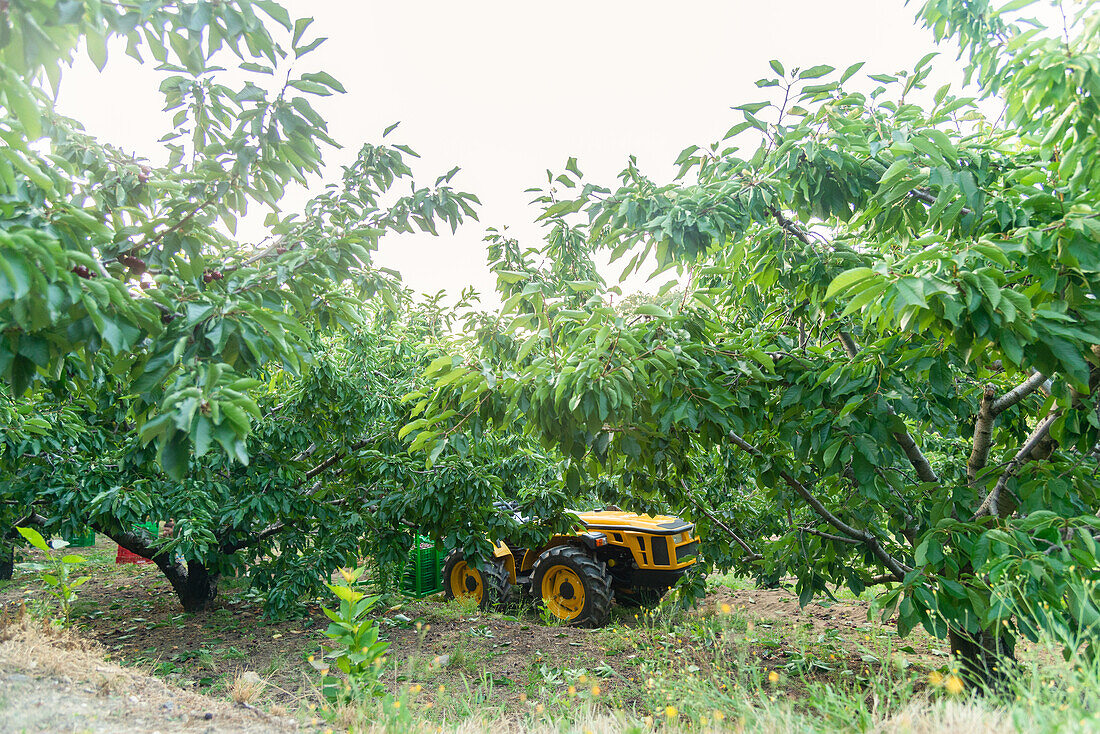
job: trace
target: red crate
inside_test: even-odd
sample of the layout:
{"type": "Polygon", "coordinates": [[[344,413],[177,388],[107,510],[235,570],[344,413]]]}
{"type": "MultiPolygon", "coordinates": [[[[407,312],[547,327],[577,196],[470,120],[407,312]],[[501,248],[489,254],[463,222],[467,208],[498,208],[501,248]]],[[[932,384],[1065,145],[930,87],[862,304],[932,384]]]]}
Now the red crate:
{"type": "Polygon", "coordinates": [[[145,564],[152,563],[152,561],[129,551],[118,545],[115,564],[140,563],[145,564]]]}

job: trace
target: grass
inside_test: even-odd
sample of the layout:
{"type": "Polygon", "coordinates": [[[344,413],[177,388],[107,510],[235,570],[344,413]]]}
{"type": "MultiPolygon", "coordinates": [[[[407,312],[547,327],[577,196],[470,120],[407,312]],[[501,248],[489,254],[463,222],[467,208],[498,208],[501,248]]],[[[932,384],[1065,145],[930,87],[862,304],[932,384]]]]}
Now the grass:
{"type": "Polygon", "coordinates": [[[424,685],[409,686],[387,704],[371,704],[346,720],[355,731],[434,731],[435,725],[456,731],[736,731],[789,732],[876,731],[933,732],[1100,731],[1100,668],[1079,658],[1064,664],[1051,665],[1054,650],[1036,650],[1012,677],[1008,689],[994,695],[931,682],[951,675],[951,662],[941,655],[921,654],[885,627],[850,636],[817,631],[780,620],[763,622],[731,609],[728,613],[703,616],[676,613],[641,615],[633,626],[621,619],[611,626],[592,633],[611,654],[640,649],[635,668],[639,675],[627,678],[613,666],[587,667],[554,666],[532,660],[520,687],[504,691],[485,676],[467,679],[457,695],[431,696],[424,685]],[[634,686],[609,690],[605,682],[620,679],[634,686]]]}
{"type": "MultiPolygon", "coordinates": [[[[316,673],[305,659],[318,651],[324,617],[279,622],[267,621],[238,579],[222,594],[227,605],[203,616],[179,613],[161,578],[147,567],[113,566],[113,552],[84,548],[102,603],[78,602],[73,615],[84,634],[99,638],[114,659],[200,692],[270,710],[285,706],[305,725],[361,731],[586,731],[919,732],[1100,731],[1100,666],[1079,657],[1066,662],[1052,645],[1027,646],[1007,688],[989,696],[966,689],[954,694],[942,682],[953,670],[941,644],[918,632],[903,640],[891,629],[865,617],[866,600],[837,591],[838,604],[801,615],[792,589],[757,590],[751,579],[716,575],[707,583],[713,598],[693,612],[669,606],[650,611],[616,607],[610,625],[597,631],[544,625],[536,608],[521,608],[487,614],[471,603],[444,603],[437,599],[404,602],[388,611],[381,631],[393,644],[381,677],[389,695],[355,705],[327,706],[318,694],[316,673]]],[[[27,601],[31,614],[49,616],[36,571],[24,563],[15,580],[0,588],[7,603],[27,601]]]]}

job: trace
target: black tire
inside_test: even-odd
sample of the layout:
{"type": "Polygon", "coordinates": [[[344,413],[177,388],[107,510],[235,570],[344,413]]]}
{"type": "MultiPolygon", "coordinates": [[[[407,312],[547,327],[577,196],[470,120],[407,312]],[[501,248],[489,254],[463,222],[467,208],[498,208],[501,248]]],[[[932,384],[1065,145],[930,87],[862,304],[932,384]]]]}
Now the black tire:
{"type": "Polygon", "coordinates": [[[660,602],[669,589],[665,588],[639,587],[616,587],[615,592],[615,602],[625,607],[650,609],[658,606],[660,602]]]}
{"type": "Polygon", "coordinates": [[[575,546],[556,546],[544,552],[534,563],[532,578],[532,593],[552,615],[572,626],[601,627],[609,620],[612,598],[611,578],[604,563],[594,559],[584,550],[575,546]],[[544,592],[544,581],[549,573],[551,585],[556,577],[565,576],[569,579],[556,588],[562,588],[568,584],[566,591],[549,600],[544,592]],[[573,580],[578,581],[583,592],[583,604],[573,613],[563,612],[565,606],[578,597],[576,590],[571,588],[573,580]],[[570,573],[563,573],[563,568],[570,573]]]}
{"type": "Polygon", "coordinates": [[[481,568],[466,567],[471,573],[458,573],[468,579],[476,577],[480,582],[480,590],[451,588],[454,573],[459,564],[467,564],[463,553],[457,549],[451,551],[446,558],[442,572],[442,578],[445,597],[449,599],[460,598],[475,598],[472,594],[477,593],[476,599],[479,607],[484,610],[498,610],[504,607],[511,587],[508,571],[502,563],[494,559],[482,564],[481,568]]]}

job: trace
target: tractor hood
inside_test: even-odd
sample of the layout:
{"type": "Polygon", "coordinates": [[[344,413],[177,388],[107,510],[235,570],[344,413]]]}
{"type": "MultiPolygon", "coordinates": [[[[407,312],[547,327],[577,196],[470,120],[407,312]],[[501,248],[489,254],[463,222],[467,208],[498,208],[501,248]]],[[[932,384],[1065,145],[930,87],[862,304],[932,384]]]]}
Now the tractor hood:
{"type": "Polygon", "coordinates": [[[595,511],[587,512],[573,511],[588,530],[605,530],[634,531],[657,535],[672,535],[693,529],[693,525],[674,516],[660,515],[655,516],[619,511],[595,511]]]}

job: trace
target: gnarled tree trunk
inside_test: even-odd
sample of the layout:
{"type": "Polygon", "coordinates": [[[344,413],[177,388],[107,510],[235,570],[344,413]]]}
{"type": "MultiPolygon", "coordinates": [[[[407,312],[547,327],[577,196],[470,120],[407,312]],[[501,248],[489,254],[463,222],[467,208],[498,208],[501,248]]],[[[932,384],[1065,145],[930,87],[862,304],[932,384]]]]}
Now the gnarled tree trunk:
{"type": "Polygon", "coordinates": [[[1009,668],[1015,662],[1014,647],[1014,638],[1007,635],[995,636],[988,630],[975,634],[950,627],[948,636],[951,652],[961,665],[960,674],[968,683],[981,689],[997,688],[1004,680],[1009,668]]]}
{"type": "Polygon", "coordinates": [[[200,561],[173,558],[172,554],[160,552],[152,546],[155,539],[146,534],[132,531],[104,532],[122,547],[135,554],[153,561],[169,581],[176,593],[184,610],[188,612],[199,612],[210,609],[217,595],[219,574],[211,571],[200,561]]]}
{"type": "Polygon", "coordinates": [[[0,539],[0,580],[8,580],[12,579],[14,570],[14,545],[9,541],[0,539]]]}
{"type": "Polygon", "coordinates": [[[218,589],[218,574],[210,572],[200,561],[161,562],[161,555],[153,559],[172,585],[185,611],[190,612],[205,611],[211,607],[217,595],[218,589]]]}

